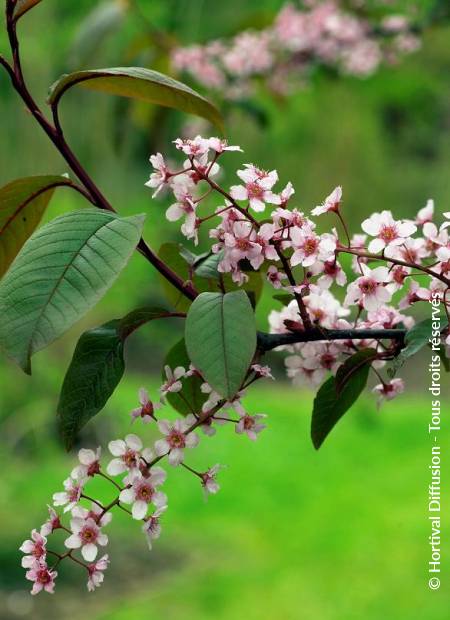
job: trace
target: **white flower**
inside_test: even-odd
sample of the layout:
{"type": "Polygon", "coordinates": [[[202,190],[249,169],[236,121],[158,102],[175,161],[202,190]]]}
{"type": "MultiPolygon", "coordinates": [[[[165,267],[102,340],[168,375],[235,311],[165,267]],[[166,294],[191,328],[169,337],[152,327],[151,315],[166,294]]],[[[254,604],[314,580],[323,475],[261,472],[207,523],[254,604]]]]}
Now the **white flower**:
{"type": "Polygon", "coordinates": [[[152,550],[152,541],[160,536],[161,532],[160,517],[167,508],[167,506],[163,505],[156,509],[153,514],[146,518],[144,525],[142,526],[142,530],[146,536],[147,541],[149,549],[152,550]]]}
{"type": "Polygon", "coordinates": [[[148,392],[145,388],[140,388],[138,393],[139,397],[139,401],[141,406],[132,410],[130,415],[131,415],[133,421],[140,417],[144,423],[150,423],[154,418],[154,411],[162,407],[160,403],[154,403],[150,400],[148,392]]]}
{"type": "Polygon", "coordinates": [[[244,181],[245,185],[240,185],[232,186],[230,190],[230,195],[236,200],[248,200],[250,208],[257,212],[261,212],[265,210],[265,203],[281,205],[281,197],[275,194],[271,190],[278,179],[278,175],[275,170],[268,172],[261,170],[250,164],[245,164],[244,169],[237,171],[238,176],[244,181]]]}
{"type": "Polygon", "coordinates": [[[318,216],[327,212],[331,211],[335,212],[338,211],[342,198],[342,186],[337,186],[332,192],[324,201],[321,205],[315,207],[310,213],[314,216],[318,216]]]}
{"type": "Polygon", "coordinates": [[[147,478],[137,473],[131,478],[129,483],[131,486],[122,490],[119,496],[120,501],[127,504],[132,504],[132,515],[134,519],[139,520],[145,518],[150,502],[157,508],[167,505],[167,496],[163,493],[157,490],[158,486],[164,483],[166,476],[166,472],[162,469],[158,467],[153,467],[150,471],[150,474],[147,478]]]}
{"type": "Polygon", "coordinates": [[[87,587],[88,591],[92,592],[96,588],[100,586],[104,579],[104,572],[107,568],[109,564],[109,559],[108,554],[106,554],[94,563],[88,566],[88,572],[89,576],[88,578],[87,587]]]}
{"type": "Polygon", "coordinates": [[[216,137],[210,137],[208,141],[209,143],[209,147],[217,153],[222,153],[225,151],[238,151],[243,152],[241,147],[228,145],[227,140],[220,139],[216,137]]]}
{"type": "Polygon", "coordinates": [[[293,228],[291,231],[291,238],[294,251],[290,260],[291,265],[295,266],[300,264],[304,267],[311,267],[317,260],[327,261],[333,259],[336,246],[336,239],[331,235],[325,235],[319,236],[312,231],[305,228],[293,228]]]}
{"type": "Polygon", "coordinates": [[[173,372],[167,364],[164,369],[165,371],[167,381],[161,386],[160,391],[161,397],[163,397],[168,393],[179,392],[182,388],[182,383],[180,380],[180,378],[184,377],[186,373],[185,368],[180,366],[175,368],[173,372]]]}
{"type": "Polygon", "coordinates": [[[363,221],[362,228],[367,234],[376,238],[369,243],[368,250],[372,253],[378,253],[390,246],[395,246],[403,244],[405,240],[417,231],[416,225],[411,222],[398,222],[394,220],[390,211],[383,211],[380,213],[375,213],[369,218],[363,221]]]}
{"type": "Polygon", "coordinates": [[[78,453],[80,464],[72,470],[71,477],[77,480],[83,480],[96,474],[100,471],[100,466],[99,462],[101,453],[101,449],[99,446],[96,451],[89,449],[80,449],[78,453]]]}
{"type": "Polygon", "coordinates": [[[150,158],[150,162],[155,170],[150,176],[149,181],[145,185],[151,188],[156,189],[151,197],[156,197],[157,195],[168,181],[170,177],[170,173],[168,170],[167,166],[161,153],[154,154],[150,158]]]}
{"type": "Polygon", "coordinates": [[[405,388],[404,381],[400,378],[396,378],[386,383],[382,383],[375,386],[372,391],[379,395],[379,403],[383,400],[390,400],[394,399],[397,395],[403,392],[405,388]]]}
{"type": "Polygon", "coordinates": [[[178,419],[173,423],[166,420],[162,420],[158,422],[159,431],[166,437],[155,442],[155,451],[158,456],[169,454],[168,459],[169,463],[174,466],[178,465],[184,460],[184,448],[193,448],[198,445],[199,440],[198,436],[193,432],[187,432],[190,427],[196,422],[196,418],[192,415],[188,415],[184,420],[178,419]]]}
{"type": "Polygon", "coordinates": [[[19,550],[26,554],[22,559],[21,564],[23,568],[31,568],[37,561],[41,562],[45,561],[47,551],[46,550],[47,539],[35,529],[33,529],[31,535],[31,539],[25,540],[19,550]]]}
{"type": "Polygon", "coordinates": [[[65,506],[64,512],[70,511],[78,502],[80,498],[82,490],[83,484],[81,481],[77,482],[71,478],[69,478],[64,481],[64,485],[65,491],[53,494],[53,506],[65,506]]]}
{"type": "Polygon", "coordinates": [[[100,528],[94,519],[90,517],[86,519],[78,517],[74,517],[70,523],[70,528],[73,534],[63,542],[67,548],[72,549],[81,548],[81,553],[84,559],[89,562],[93,562],[97,555],[98,550],[97,545],[105,546],[108,541],[108,537],[102,533],[100,528]]]}
{"type": "Polygon", "coordinates": [[[61,526],[59,515],[56,512],[51,506],[47,506],[49,513],[49,517],[45,523],[41,527],[40,533],[43,537],[47,536],[52,533],[55,529],[59,529],[61,526]]]}
{"type": "Polygon", "coordinates": [[[261,432],[267,426],[258,421],[268,416],[260,414],[251,415],[245,412],[241,405],[237,403],[233,405],[234,410],[238,413],[240,419],[235,428],[236,433],[240,434],[244,433],[254,442],[257,438],[257,434],[261,432]]]}
{"type": "Polygon", "coordinates": [[[147,448],[143,450],[142,440],[136,434],[128,434],[124,440],[115,440],[110,442],[108,446],[110,451],[113,456],[117,457],[110,461],[107,467],[107,474],[114,476],[125,472],[139,469],[141,455],[147,462],[152,461],[153,455],[151,449],[147,448]]]}
{"type": "Polygon", "coordinates": [[[216,494],[220,490],[220,486],[216,480],[217,473],[224,467],[218,463],[210,468],[203,474],[201,475],[202,485],[205,491],[206,495],[211,494],[216,494]]]}
{"type": "Polygon", "coordinates": [[[364,275],[359,278],[348,286],[347,293],[344,304],[347,306],[353,305],[357,302],[361,302],[363,306],[366,310],[373,311],[391,300],[392,294],[388,288],[384,285],[389,279],[389,270],[385,267],[378,267],[372,270],[365,264],[361,265],[364,275]]]}
{"type": "Polygon", "coordinates": [[[426,204],[423,208],[418,211],[416,218],[415,223],[419,225],[423,225],[428,222],[432,221],[434,213],[434,200],[428,199],[426,204]]]}

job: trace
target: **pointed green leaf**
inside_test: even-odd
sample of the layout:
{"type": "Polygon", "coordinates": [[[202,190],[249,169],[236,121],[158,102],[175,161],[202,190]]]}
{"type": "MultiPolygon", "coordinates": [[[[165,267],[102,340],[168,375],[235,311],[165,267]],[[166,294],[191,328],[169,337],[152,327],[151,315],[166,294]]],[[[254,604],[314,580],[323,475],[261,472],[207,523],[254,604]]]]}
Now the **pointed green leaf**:
{"type": "Polygon", "coordinates": [[[41,2],[43,0],[17,0],[16,5],[14,9],[13,16],[15,20],[16,20],[26,13],[29,10],[41,2]]]}
{"type": "Polygon", "coordinates": [[[377,351],[372,348],[365,348],[367,349],[362,349],[348,358],[346,360],[338,369],[335,378],[336,390],[338,397],[355,373],[363,366],[371,363],[377,356],[377,351]]]}
{"type": "Polygon", "coordinates": [[[70,448],[77,434],[85,424],[103,408],[122,378],[125,366],[123,353],[125,340],[135,329],[152,320],[175,316],[163,308],[140,308],[131,312],[120,320],[114,320],[84,333],[79,339],[63,383],[58,406],[58,411],[61,434],[68,449],[70,448]]]}
{"type": "Polygon", "coordinates": [[[143,307],[132,311],[122,319],[120,321],[118,328],[118,332],[123,339],[124,339],[137,329],[146,323],[153,320],[162,318],[181,317],[186,316],[182,313],[173,313],[164,308],[154,307],[143,307]]]}
{"type": "Polygon", "coordinates": [[[117,329],[119,324],[119,320],[113,320],[101,326],[85,332],[79,340],[75,349],[72,360],[65,376],[57,408],[60,431],[66,447],[70,449],[77,434],[86,423],[102,409],[122,378],[125,367],[123,354],[124,342],[119,336],[117,329]]]}
{"type": "Polygon", "coordinates": [[[0,344],[8,355],[13,359],[27,372],[31,372],[30,358],[34,352],[41,350],[65,332],[98,302],[115,280],[128,261],[140,238],[144,216],[120,218],[110,213],[94,209],[65,214],[36,231],[25,244],[0,285],[0,344]]]}
{"type": "Polygon", "coordinates": [[[61,186],[73,186],[72,182],[65,176],[48,175],[29,177],[15,180],[0,188],[0,278],[5,273],[25,242],[37,227],[56,187],[61,186]]]}
{"type": "MultiPolygon", "coordinates": [[[[388,373],[391,378],[395,376],[396,372],[401,368],[407,359],[420,351],[424,346],[428,344],[433,332],[433,319],[428,318],[415,325],[406,333],[405,340],[405,347],[394,360],[391,367],[388,369],[388,373]]],[[[441,316],[439,319],[440,326],[442,331],[448,324],[447,317],[441,316]]]]}
{"type": "Polygon", "coordinates": [[[337,370],[340,375],[340,391],[337,390],[337,378],[331,377],[321,386],[315,398],[311,423],[311,437],[315,448],[319,449],[325,439],[336,424],[357,400],[366,385],[371,362],[373,358],[365,352],[366,359],[363,364],[360,357],[354,363],[348,360],[337,370]]]}
{"type": "Polygon", "coordinates": [[[80,71],[62,76],[50,89],[48,103],[55,107],[64,93],[70,88],[76,85],[87,89],[140,100],[150,103],[172,108],[204,118],[214,124],[223,134],[224,128],[222,116],[216,107],[205,98],[186,85],[165,75],[155,71],[138,67],[118,67],[104,69],[80,71]]]}
{"type": "Polygon", "coordinates": [[[232,399],[243,383],[256,349],[256,329],[254,312],[245,291],[235,291],[224,295],[217,293],[202,293],[195,299],[190,308],[186,319],[185,334],[187,352],[194,365],[201,373],[214,390],[227,399],[232,399]]]}
{"type": "MultiPolygon", "coordinates": [[[[179,392],[170,392],[166,395],[166,399],[171,406],[177,411],[183,415],[187,415],[191,413],[200,413],[202,406],[209,396],[202,392],[200,388],[203,382],[199,376],[195,374],[182,380],[182,390],[179,392]]],[[[191,361],[186,350],[185,340],[181,339],[168,353],[164,362],[164,366],[168,365],[172,370],[178,366],[183,366],[186,370],[189,368],[191,361]]],[[[161,376],[163,381],[166,381],[166,375],[163,367],[161,376]]]]}

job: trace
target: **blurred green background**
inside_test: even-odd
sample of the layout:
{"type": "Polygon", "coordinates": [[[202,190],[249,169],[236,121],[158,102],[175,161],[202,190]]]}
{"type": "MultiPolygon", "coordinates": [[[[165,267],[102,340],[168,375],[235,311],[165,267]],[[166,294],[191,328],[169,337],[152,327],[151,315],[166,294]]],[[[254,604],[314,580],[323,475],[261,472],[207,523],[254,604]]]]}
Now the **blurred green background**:
{"type": "MultiPolygon", "coordinates": [[[[370,394],[359,402],[317,454],[308,440],[312,393],[293,389],[283,381],[282,361],[275,354],[271,359],[280,382],[255,388],[246,400],[250,411],[269,413],[268,428],[255,445],[225,429],[212,439],[204,437],[191,462],[201,468],[219,462],[229,465],[220,475],[222,491],[205,503],[200,489],[185,471],[171,470],[168,483],[169,509],[163,523],[163,535],[149,554],[138,525],[117,514],[109,528],[111,566],[104,585],[95,595],[85,592],[84,575],[62,564],[55,596],[29,597],[17,549],[30,530],[45,520],[45,506],[73,466],[75,455],[63,452],[54,425],[58,391],[80,332],[141,305],[164,301],[161,282],[138,254],[99,306],[48,350],[35,356],[31,379],[7,361],[0,361],[0,404],[2,484],[0,618],[127,620],[153,618],[157,620],[267,620],[447,619],[450,600],[449,528],[443,530],[443,586],[436,593],[427,589],[428,540],[427,495],[431,443],[427,431],[430,401],[426,391],[427,354],[405,372],[407,394],[378,411],[370,394]]],[[[227,184],[234,183],[233,170],[246,161],[277,169],[283,186],[290,179],[296,188],[296,205],[307,210],[319,203],[337,183],[344,186],[345,208],[353,233],[367,214],[386,208],[410,218],[432,196],[439,214],[448,210],[450,151],[450,26],[438,23],[424,34],[422,50],[393,67],[385,67],[368,80],[344,78],[319,70],[303,89],[281,102],[260,91],[254,101],[265,118],[262,124],[240,108],[226,112],[229,142],[242,145],[246,154],[227,157],[227,184]]],[[[235,33],[244,26],[263,23],[283,5],[278,0],[207,2],[200,0],[159,0],[138,2],[142,14],[129,16],[98,46],[80,39],[79,27],[95,4],[90,0],[67,3],[45,0],[24,19],[20,28],[24,69],[38,101],[44,104],[47,88],[61,73],[77,68],[141,64],[165,71],[167,60],[151,36],[141,37],[148,23],[186,44],[235,33]]],[[[163,218],[166,202],[154,201],[144,184],[149,174],[148,156],[157,149],[170,153],[170,144],[190,118],[89,93],[72,92],[63,104],[62,121],[74,150],[121,214],[147,213],[146,237],[155,248],[168,239],[179,239],[163,218]]],[[[84,445],[102,444],[129,431],[128,411],[136,404],[136,390],[143,384],[155,392],[163,354],[181,335],[181,325],[148,325],[129,341],[127,375],[103,412],[86,429],[80,441],[84,445]]],[[[67,168],[11,90],[4,74],[0,74],[0,183],[31,174],[67,172],[67,168]]],[[[79,197],[62,189],[54,198],[46,218],[83,206],[79,197]]],[[[448,399],[443,398],[442,454],[449,454],[448,399]]],[[[267,296],[258,307],[258,322],[267,329],[267,314],[273,303],[267,296]]],[[[450,510],[448,488],[443,498],[442,514],[450,510]]],[[[0,52],[7,54],[6,37],[0,33],[0,52]]]]}

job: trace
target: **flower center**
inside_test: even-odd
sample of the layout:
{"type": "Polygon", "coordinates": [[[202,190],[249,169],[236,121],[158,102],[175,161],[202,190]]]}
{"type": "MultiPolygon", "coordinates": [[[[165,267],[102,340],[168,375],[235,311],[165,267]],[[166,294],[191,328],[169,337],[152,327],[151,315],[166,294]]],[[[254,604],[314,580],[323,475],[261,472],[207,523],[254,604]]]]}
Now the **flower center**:
{"type": "Polygon", "coordinates": [[[86,544],[87,544],[95,542],[97,538],[97,532],[93,527],[87,526],[86,525],[81,532],[80,537],[85,545],[86,544]]]}
{"type": "Polygon", "coordinates": [[[251,242],[248,241],[248,239],[243,238],[240,238],[236,239],[236,247],[240,250],[245,252],[246,251],[250,250],[252,246],[251,242]]]}
{"type": "Polygon", "coordinates": [[[377,287],[377,282],[373,280],[367,279],[359,283],[359,287],[362,293],[365,294],[373,294],[375,291],[377,287]]]}
{"type": "Polygon", "coordinates": [[[44,568],[41,569],[37,571],[37,581],[43,584],[47,584],[52,581],[51,580],[51,576],[48,570],[44,568]]]}
{"type": "Polygon", "coordinates": [[[96,460],[88,466],[87,471],[87,475],[91,477],[99,473],[100,469],[99,462],[96,460]]]}
{"type": "Polygon", "coordinates": [[[248,430],[252,429],[255,423],[253,418],[249,416],[245,416],[244,421],[244,427],[247,431],[248,430]]]}
{"type": "Polygon", "coordinates": [[[394,226],[383,226],[381,230],[379,235],[381,239],[388,243],[394,240],[398,237],[396,227],[394,226]]]}
{"type": "Polygon", "coordinates": [[[136,455],[135,451],[128,449],[122,457],[123,460],[127,466],[127,467],[131,467],[135,465],[136,463],[136,455]]]}
{"type": "Polygon", "coordinates": [[[318,246],[318,242],[315,238],[311,237],[307,238],[303,246],[303,247],[305,254],[309,256],[309,255],[314,254],[318,246]]]}
{"type": "Polygon", "coordinates": [[[167,439],[168,442],[171,448],[181,448],[185,447],[185,439],[184,434],[178,431],[174,430],[173,429],[167,439]]]}
{"type": "Polygon", "coordinates": [[[326,353],[321,356],[320,361],[321,365],[328,370],[331,369],[336,360],[334,356],[329,353],[326,353]]]}
{"type": "Polygon", "coordinates": [[[264,190],[261,188],[257,182],[248,183],[246,188],[248,193],[249,198],[252,199],[250,198],[262,199],[264,194],[264,190]]]}
{"type": "Polygon", "coordinates": [[[150,502],[153,496],[154,492],[154,490],[152,486],[148,484],[142,484],[137,488],[136,493],[136,499],[148,503],[150,502]]]}

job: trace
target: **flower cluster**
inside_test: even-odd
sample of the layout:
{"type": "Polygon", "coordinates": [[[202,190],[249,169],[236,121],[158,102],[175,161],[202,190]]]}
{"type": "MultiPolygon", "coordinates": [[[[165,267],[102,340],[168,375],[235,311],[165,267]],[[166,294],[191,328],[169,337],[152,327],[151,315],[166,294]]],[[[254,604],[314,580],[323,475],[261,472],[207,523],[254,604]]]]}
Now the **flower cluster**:
{"type": "MultiPolygon", "coordinates": [[[[187,449],[195,448],[199,444],[198,428],[208,435],[216,433],[213,424],[233,424],[238,435],[244,433],[254,441],[265,426],[261,424],[262,414],[250,415],[240,401],[246,392],[241,391],[232,402],[224,402],[201,377],[200,373],[191,366],[187,371],[182,367],[172,369],[166,366],[167,379],[160,389],[160,401],[152,402],[147,391],[142,387],[138,395],[140,406],[130,411],[131,422],[141,419],[144,424],[152,421],[161,436],[152,445],[145,447],[142,440],[137,434],[129,433],[125,438],[109,441],[108,450],[112,457],[104,466],[101,462],[101,449],[81,449],[78,454],[78,464],[63,484],[64,490],[53,494],[53,506],[63,508],[61,516],[49,505],[49,517],[41,527],[32,531],[31,538],[23,543],[19,549],[23,552],[22,565],[27,571],[26,578],[33,582],[31,593],[36,594],[43,590],[53,594],[58,565],[66,558],[86,569],[88,591],[93,591],[102,584],[109,561],[108,553],[99,557],[99,550],[109,543],[105,530],[112,520],[112,509],[121,509],[133,519],[139,521],[149,549],[161,533],[161,518],[168,506],[168,497],[161,489],[167,478],[166,471],[159,465],[166,457],[169,465],[180,466],[198,478],[206,496],[217,493],[220,487],[216,479],[222,465],[216,464],[203,471],[196,471],[185,463],[187,449]],[[184,380],[193,376],[197,376],[206,399],[201,411],[173,421],[156,417],[156,412],[164,407],[168,394],[181,392],[184,380]],[[116,497],[107,504],[88,494],[88,484],[95,477],[100,477],[116,491],[116,497]],[[48,549],[48,539],[56,530],[65,533],[64,552],[48,549]],[[64,524],[64,514],[68,515],[68,525],[64,524]],[[217,417],[220,408],[226,410],[217,417]]],[[[271,377],[270,368],[254,364],[249,373],[251,382],[263,377],[271,377]]]]}
{"type": "Polygon", "coordinates": [[[339,2],[332,0],[311,2],[304,8],[297,8],[292,4],[285,5],[279,12],[271,26],[261,31],[244,31],[229,40],[216,40],[203,45],[176,48],[171,58],[175,70],[188,72],[198,82],[204,86],[223,92],[227,98],[240,98],[251,90],[251,78],[263,76],[272,90],[284,92],[289,88],[290,84],[304,78],[315,63],[333,67],[345,73],[361,77],[371,75],[383,61],[394,62],[399,56],[416,50],[420,44],[417,36],[411,33],[410,16],[402,14],[390,14],[374,23],[339,6],[339,2]]]}
{"type": "MultiPolygon", "coordinates": [[[[158,192],[164,188],[178,197],[180,185],[186,188],[185,199],[190,203],[180,232],[198,244],[200,231],[206,227],[208,236],[213,242],[209,251],[216,259],[218,273],[222,276],[221,286],[247,286],[251,272],[262,271],[272,287],[287,300],[284,309],[270,312],[269,323],[272,334],[287,334],[319,328],[323,330],[381,330],[412,327],[414,320],[407,312],[417,303],[438,300],[447,314],[450,302],[447,298],[450,285],[450,213],[444,213],[445,220],[440,226],[434,222],[434,203],[430,199],[413,220],[396,219],[388,209],[374,214],[361,223],[361,232],[351,238],[344,217],[342,187],[337,187],[317,206],[306,213],[293,206],[295,191],[290,182],[279,190],[277,170],[267,171],[253,164],[244,164],[236,173],[237,181],[228,188],[217,183],[221,156],[241,149],[218,139],[198,136],[190,140],[177,139],[174,144],[186,157],[179,170],[169,170],[161,153],[151,159],[155,170],[147,184],[158,192]],[[337,228],[331,228],[329,232],[319,233],[315,218],[335,217],[343,238],[337,228]],[[351,263],[342,260],[347,253],[351,263]],[[214,195],[220,202],[212,202],[214,195]]],[[[329,373],[334,373],[347,357],[363,348],[374,348],[378,354],[371,367],[381,382],[373,390],[379,397],[391,399],[404,388],[401,378],[390,381],[381,377],[379,370],[398,354],[398,342],[383,343],[383,336],[371,338],[344,338],[326,342],[301,342],[283,347],[290,353],[286,360],[287,374],[296,382],[317,387],[329,373]]],[[[173,204],[165,215],[172,221],[173,204]]],[[[446,336],[446,344],[450,346],[450,337],[446,336]]]]}

